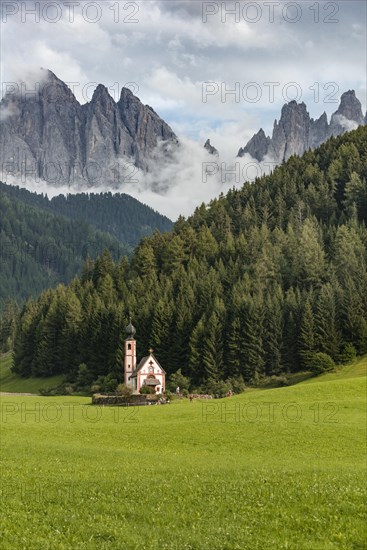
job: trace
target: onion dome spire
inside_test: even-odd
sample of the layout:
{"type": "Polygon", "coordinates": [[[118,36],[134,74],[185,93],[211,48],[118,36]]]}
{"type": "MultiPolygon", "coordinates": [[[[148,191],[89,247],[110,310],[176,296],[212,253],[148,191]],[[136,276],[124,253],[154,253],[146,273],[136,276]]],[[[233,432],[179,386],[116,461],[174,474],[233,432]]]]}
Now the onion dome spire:
{"type": "Polygon", "coordinates": [[[136,330],[134,326],[132,325],[131,316],[129,322],[129,323],[127,327],[126,326],[126,331],[127,339],[134,339],[135,333],[136,335],[136,330]]]}

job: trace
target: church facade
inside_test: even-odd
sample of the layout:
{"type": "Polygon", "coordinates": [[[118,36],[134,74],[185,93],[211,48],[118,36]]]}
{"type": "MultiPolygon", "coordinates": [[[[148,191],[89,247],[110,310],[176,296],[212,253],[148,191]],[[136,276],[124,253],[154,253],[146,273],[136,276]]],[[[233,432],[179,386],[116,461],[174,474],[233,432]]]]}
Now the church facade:
{"type": "Polygon", "coordinates": [[[130,320],[130,322],[126,329],[125,351],[124,366],[124,383],[132,388],[134,394],[139,394],[142,387],[147,386],[153,387],[157,395],[165,392],[165,379],[166,373],[153,354],[153,350],[149,350],[149,355],[145,357],[137,364],[136,351],[136,341],[135,337],[136,331],[130,320]]]}

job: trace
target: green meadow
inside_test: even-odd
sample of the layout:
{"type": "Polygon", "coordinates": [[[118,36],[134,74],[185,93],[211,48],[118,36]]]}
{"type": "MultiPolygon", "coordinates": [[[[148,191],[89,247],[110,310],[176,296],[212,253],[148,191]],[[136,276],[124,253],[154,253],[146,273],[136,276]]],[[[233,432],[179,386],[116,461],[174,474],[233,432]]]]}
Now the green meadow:
{"type": "Polygon", "coordinates": [[[340,549],[361,550],[366,548],[366,356],[356,362],[337,371],[289,387],[253,391],[231,398],[201,402],[175,401],[171,405],[127,408],[91,407],[89,398],[65,397],[1,397],[1,500],[2,506],[1,549],[188,549],[207,550],[236,549],[247,550],[290,549],[299,550],[340,549]]]}
{"type": "Polygon", "coordinates": [[[12,358],[12,353],[8,353],[0,356],[0,391],[3,392],[30,393],[39,394],[39,390],[52,388],[58,386],[62,381],[64,377],[62,376],[56,376],[45,378],[22,378],[11,372],[12,358]]]}

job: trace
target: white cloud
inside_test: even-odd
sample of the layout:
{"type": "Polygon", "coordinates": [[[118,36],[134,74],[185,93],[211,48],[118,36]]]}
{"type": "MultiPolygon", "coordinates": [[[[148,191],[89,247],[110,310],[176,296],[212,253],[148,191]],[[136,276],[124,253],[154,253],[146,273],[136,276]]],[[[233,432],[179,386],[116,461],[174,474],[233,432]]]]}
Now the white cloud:
{"type": "Polygon", "coordinates": [[[17,178],[11,175],[4,177],[6,183],[25,187],[31,191],[39,193],[46,193],[51,197],[61,194],[73,193],[87,191],[100,192],[109,191],[126,193],[149,205],[161,213],[174,220],[180,215],[190,216],[196,207],[202,203],[206,203],[215,198],[221,193],[226,193],[231,187],[240,187],[247,180],[251,181],[274,168],[274,163],[269,159],[265,159],[263,163],[259,163],[249,155],[236,159],[235,154],[215,156],[209,154],[202,145],[183,137],[179,147],[171,147],[170,154],[166,154],[166,144],[160,143],[154,153],[151,160],[148,173],[144,173],[137,169],[131,170],[130,163],[125,173],[126,159],[121,159],[120,183],[95,185],[91,188],[87,185],[61,185],[53,186],[48,182],[28,177],[17,178]]]}
{"type": "Polygon", "coordinates": [[[333,120],[337,123],[346,131],[350,131],[354,130],[358,127],[357,123],[353,121],[348,119],[342,115],[338,114],[340,115],[334,115],[333,120]]]}

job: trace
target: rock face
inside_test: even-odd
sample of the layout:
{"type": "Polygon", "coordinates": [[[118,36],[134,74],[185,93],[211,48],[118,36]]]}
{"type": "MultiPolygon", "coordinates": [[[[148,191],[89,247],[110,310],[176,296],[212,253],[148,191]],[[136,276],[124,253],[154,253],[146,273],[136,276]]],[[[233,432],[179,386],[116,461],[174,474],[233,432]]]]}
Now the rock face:
{"type": "Polygon", "coordinates": [[[325,112],[320,116],[320,118],[315,121],[311,118],[310,125],[309,136],[308,147],[312,149],[316,148],[329,138],[329,126],[327,116],[325,112]]]}
{"type": "Polygon", "coordinates": [[[295,100],[283,106],[279,123],[274,122],[273,136],[269,150],[271,156],[277,159],[282,159],[287,160],[293,154],[301,155],[304,151],[304,146],[308,141],[310,120],[305,103],[298,104],[295,100]]]}
{"type": "Polygon", "coordinates": [[[258,133],[254,135],[244,148],[240,148],[238,153],[238,157],[243,157],[246,153],[250,154],[254,158],[263,158],[267,153],[269,148],[270,142],[270,138],[266,136],[262,128],[261,128],[258,133]]]}
{"type": "Polygon", "coordinates": [[[207,139],[207,140],[204,145],[204,147],[208,152],[210,154],[217,156],[219,156],[218,150],[215,147],[211,145],[210,140],[211,139],[207,139]]]}
{"type": "Polygon", "coordinates": [[[0,156],[3,174],[10,174],[23,177],[28,176],[44,180],[48,183],[56,185],[88,185],[92,187],[102,183],[108,183],[117,188],[123,186],[125,174],[133,171],[135,167],[146,171],[149,159],[160,140],[178,144],[177,138],[173,131],[154,111],[151,107],[143,105],[128,89],[123,88],[117,104],[102,84],[97,87],[91,101],[85,105],[81,105],[67,86],[50,71],[43,71],[44,77],[40,86],[39,93],[23,97],[12,94],[4,97],[1,103],[0,156]]]}
{"type": "Polygon", "coordinates": [[[350,90],[342,94],[340,104],[338,110],[332,115],[330,125],[330,131],[332,135],[338,135],[346,131],[354,129],[360,125],[365,124],[360,101],[356,97],[354,90],[350,90]]]}
{"type": "Polygon", "coordinates": [[[239,149],[237,156],[241,157],[248,152],[252,157],[260,161],[267,155],[279,164],[287,160],[293,155],[301,155],[309,149],[314,149],[323,143],[332,135],[337,135],[356,128],[362,124],[366,124],[366,119],[363,115],[360,101],[356,97],[354,90],[349,90],[342,95],[338,110],[332,116],[329,125],[325,111],[318,120],[314,120],[310,117],[305,104],[293,101],[283,106],[280,119],[274,123],[272,138],[266,136],[262,129],[252,137],[245,147],[239,149]]]}

